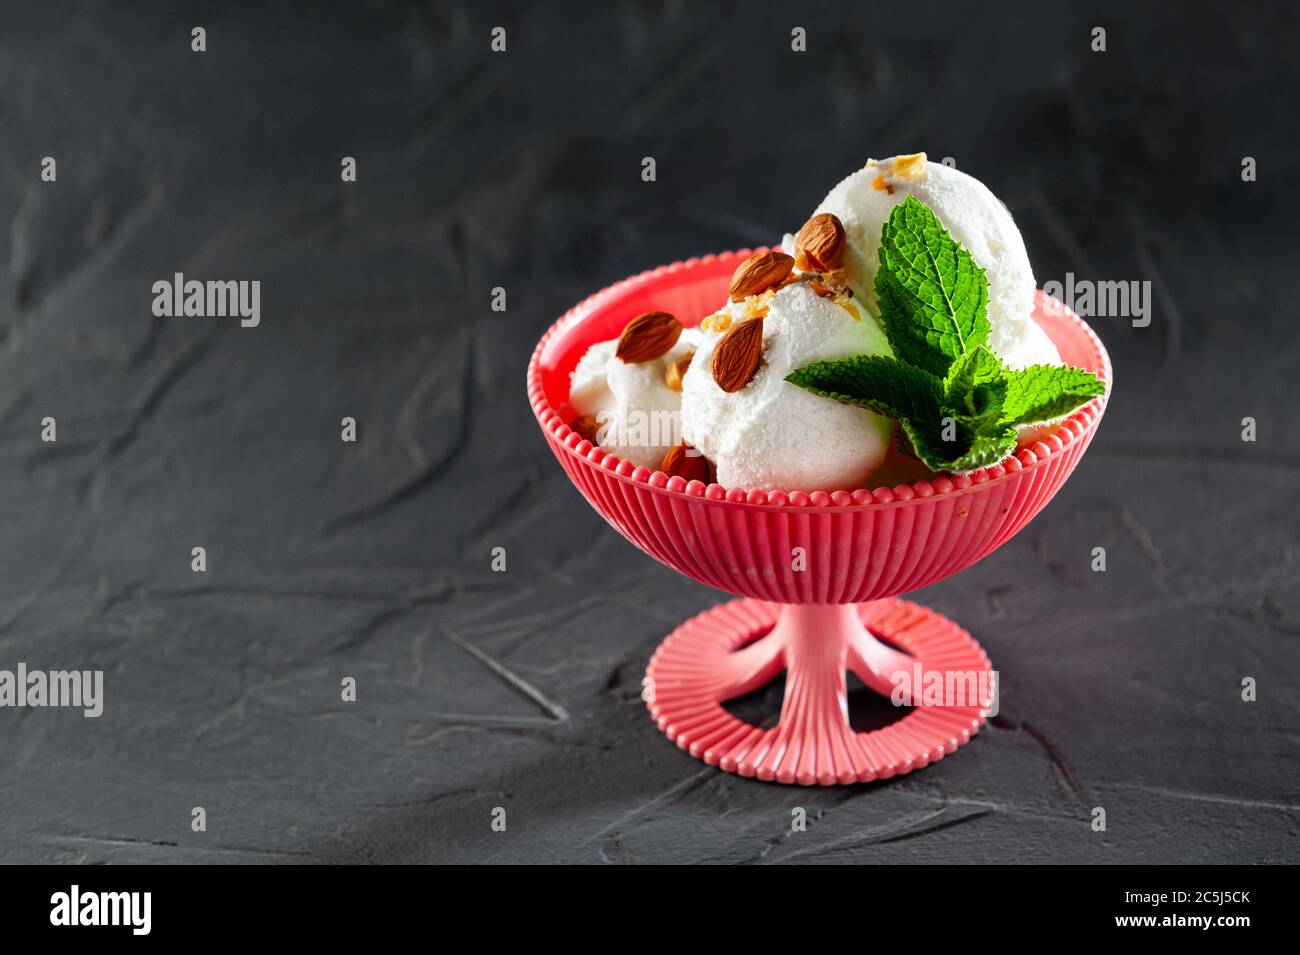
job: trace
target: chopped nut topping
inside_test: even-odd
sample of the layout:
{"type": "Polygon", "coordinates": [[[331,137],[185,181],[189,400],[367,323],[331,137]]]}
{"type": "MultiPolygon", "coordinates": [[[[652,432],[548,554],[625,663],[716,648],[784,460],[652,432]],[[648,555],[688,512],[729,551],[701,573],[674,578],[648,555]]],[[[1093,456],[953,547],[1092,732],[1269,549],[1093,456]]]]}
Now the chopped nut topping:
{"type": "Polygon", "coordinates": [[[706,331],[719,333],[724,332],[731,326],[732,322],[730,314],[726,312],[721,312],[708,316],[702,320],[700,327],[706,331]]]}
{"type": "Polygon", "coordinates": [[[746,319],[765,317],[769,310],[771,301],[778,289],[773,288],[756,295],[748,297],[745,301],[746,319]]]}
{"type": "Polygon", "coordinates": [[[856,304],[851,301],[849,297],[842,295],[836,295],[832,300],[842,308],[856,321],[861,321],[861,316],[856,304]]]}
{"type": "Polygon", "coordinates": [[[843,289],[849,295],[853,295],[852,291],[847,284],[847,270],[843,268],[834,270],[823,272],[821,278],[826,282],[843,289]]]}
{"type": "Polygon", "coordinates": [[[682,380],[694,356],[693,351],[678,361],[669,363],[665,370],[664,378],[665,384],[669,389],[675,392],[681,392],[683,387],[682,380]]]}
{"type": "Polygon", "coordinates": [[[916,181],[921,181],[926,178],[927,164],[927,157],[925,152],[894,157],[892,164],[891,177],[897,180],[916,181]]]}

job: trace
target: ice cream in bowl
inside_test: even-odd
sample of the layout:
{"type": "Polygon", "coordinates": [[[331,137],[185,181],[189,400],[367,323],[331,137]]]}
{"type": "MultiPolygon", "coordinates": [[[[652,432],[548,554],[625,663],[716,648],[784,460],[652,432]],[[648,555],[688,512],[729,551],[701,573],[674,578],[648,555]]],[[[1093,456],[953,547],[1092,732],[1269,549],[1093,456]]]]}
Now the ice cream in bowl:
{"type": "Polygon", "coordinates": [[[1108,399],[1112,371],[1103,346],[1089,328],[1064,306],[1037,290],[1021,234],[1006,209],[979,180],[917,154],[870,162],[840,183],[780,247],[712,255],[661,267],[617,283],[574,307],[545,333],[528,366],[528,390],[534,413],[553,452],[576,486],[613,527],[652,557],[701,582],[739,596],[684,623],[666,638],[649,662],[644,696],[661,729],[689,753],[724,770],[777,782],[823,785],[870,781],[917,769],[950,753],[976,733],[996,700],[996,680],[984,651],[962,627],[899,596],[943,579],[996,550],[1039,512],[1068,477],[1092,438],[1108,399]],[[859,733],[849,724],[846,673],[908,709],[884,728],[859,733]],[[785,673],[785,702],[775,726],[752,726],[723,706],[785,673]]]}

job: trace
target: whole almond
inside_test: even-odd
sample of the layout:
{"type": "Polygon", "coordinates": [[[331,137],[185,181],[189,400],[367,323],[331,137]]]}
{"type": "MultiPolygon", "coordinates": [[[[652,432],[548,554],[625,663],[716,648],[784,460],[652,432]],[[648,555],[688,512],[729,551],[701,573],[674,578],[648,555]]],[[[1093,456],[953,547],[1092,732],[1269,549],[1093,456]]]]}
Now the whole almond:
{"type": "Polygon", "coordinates": [[[676,318],[666,312],[647,312],[631,320],[625,327],[619,338],[615,356],[627,364],[641,363],[661,357],[675,345],[684,328],[676,318]]]}
{"type": "Polygon", "coordinates": [[[714,483],[716,472],[713,464],[703,455],[682,441],[667,452],[660,467],[661,471],[670,476],[681,476],[685,481],[698,480],[706,484],[714,483]]]}
{"type": "Polygon", "coordinates": [[[747,385],[757,371],[761,362],[763,349],[763,318],[759,317],[734,325],[718,342],[711,358],[711,372],[716,383],[724,392],[733,393],[741,390],[747,385]]]}
{"type": "Polygon", "coordinates": [[[735,270],[729,289],[730,298],[734,302],[739,302],[748,296],[757,294],[780,285],[794,268],[794,258],[779,251],[772,250],[753,254],[735,270]]]}
{"type": "Polygon", "coordinates": [[[821,213],[810,218],[799,231],[795,239],[797,262],[799,267],[808,271],[829,272],[842,267],[846,240],[844,227],[838,217],[830,213],[821,213]]]}
{"type": "Polygon", "coordinates": [[[688,354],[678,361],[670,363],[665,369],[664,380],[666,387],[675,392],[681,392],[683,387],[683,377],[689,367],[694,353],[688,354]]]}

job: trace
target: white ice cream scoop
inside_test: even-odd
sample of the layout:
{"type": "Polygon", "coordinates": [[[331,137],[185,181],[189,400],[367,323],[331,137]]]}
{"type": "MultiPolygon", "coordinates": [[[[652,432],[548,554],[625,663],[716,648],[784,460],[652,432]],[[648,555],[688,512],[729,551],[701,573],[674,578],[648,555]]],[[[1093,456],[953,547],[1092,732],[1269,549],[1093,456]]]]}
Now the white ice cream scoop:
{"type": "Polygon", "coordinates": [[[668,366],[684,360],[695,348],[701,334],[695,329],[684,329],[674,346],[659,358],[629,364],[616,357],[617,339],[598,343],[589,348],[572,373],[569,402],[577,414],[595,418],[599,429],[598,445],[635,465],[658,469],[667,451],[681,440],[680,410],[681,394],[666,383],[668,366]]]}
{"type": "Polygon", "coordinates": [[[863,486],[887,454],[892,422],[865,409],[821,398],[783,379],[792,371],[810,362],[867,354],[893,354],[877,322],[850,302],[819,296],[807,281],[784,286],[765,303],[762,363],[748,384],[736,392],[726,393],[714,379],[711,368],[713,352],[724,332],[708,328],[747,320],[754,300],[731,303],[706,321],[704,333],[682,384],[682,437],[714,463],[720,486],[746,489],[800,491],[853,489],[863,486]]]}
{"type": "Polygon", "coordinates": [[[990,347],[1011,367],[1061,362],[1055,346],[1031,317],[1036,284],[1023,239],[1008,210],[983,183],[961,171],[942,164],[929,163],[923,153],[872,161],[836,185],[817,208],[816,213],[833,213],[844,225],[847,242],[846,266],[849,282],[873,316],[879,317],[875,281],[882,228],[892,209],[910,194],[926,205],[985,271],[988,281],[988,318],[990,325],[990,347]]]}

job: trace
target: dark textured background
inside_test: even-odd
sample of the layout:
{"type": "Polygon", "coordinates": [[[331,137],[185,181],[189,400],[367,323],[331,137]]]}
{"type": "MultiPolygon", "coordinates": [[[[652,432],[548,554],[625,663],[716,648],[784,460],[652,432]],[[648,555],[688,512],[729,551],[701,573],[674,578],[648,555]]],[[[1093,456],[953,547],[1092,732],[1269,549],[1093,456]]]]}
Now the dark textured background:
{"type": "Polygon", "coordinates": [[[1300,859],[1300,576],[1296,391],[1297,14],[1281,5],[1138,6],[867,4],[802,8],[625,2],[570,9],[539,4],[309,5],[13,5],[0,40],[0,400],[0,666],[104,668],[107,709],[98,721],[64,710],[0,710],[0,859],[7,861],[1275,861],[1300,859]],[[1117,393],[1090,453],[1053,505],[1006,548],[918,598],[968,626],[1003,673],[1003,715],[951,760],[890,783],[826,791],[768,786],[704,768],[661,737],[637,696],[646,657],[672,626],[723,597],[658,566],[611,531],[569,485],[547,451],[524,400],[524,362],[548,323],[586,294],[643,267],[770,240],[799,225],[832,184],[867,158],[920,148],[984,179],[1017,215],[1041,282],[1064,275],[1153,281],[1152,326],[1097,321],[1116,364],[1117,393]],[[172,275],[262,280],[262,324],[152,317],[150,285],[172,275]],[[359,418],[360,443],[339,442],[341,416],[359,418]],[[489,53],[489,29],[508,27],[509,53],[489,53]],[[339,183],[341,156],[358,157],[359,182],[339,183]],[[1108,27],[1109,53],[1089,51],[1091,26],[1108,27]],[[208,548],[208,574],[190,573],[190,547],[208,548]],[[191,26],[207,27],[208,53],[189,52],[191,26]],[[357,677],[360,702],[340,703],[339,681],[357,677]],[[492,547],[508,548],[509,573],[490,573],[492,547]],[[808,28],[808,53],[789,52],[793,25],[808,28]],[[1259,680],[1259,702],[1238,701],[1243,676],[1259,680]],[[491,807],[507,807],[509,832],[489,831],[491,807]],[[39,441],[43,416],[58,418],[58,444],[39,441]],[[808,832],[790,833],[791,807],[808,808],[808,832]],[[1090,550],[1108,548],[1109,572],[1090,573],[1090,550]],[[44,155],[58,158],[58,183],[38,179],[44,155]],[[192,806],[207,808],[208,832],[190,832],[192,806]],[[1091,807],[1107,808],[1108,832],[1090,831],[1091,807]],[[1239,440],[1244,415],[1258,419],[1259,441],[1239,440]],[[1240,181],[1245,155],[1258,158],[1259,182],[1240,181]],[[508,313],[488,309],[496,285],[508,289],[508,313]],[[644,155],[657,157],[658,182],[640,181],[644,155]]]}

